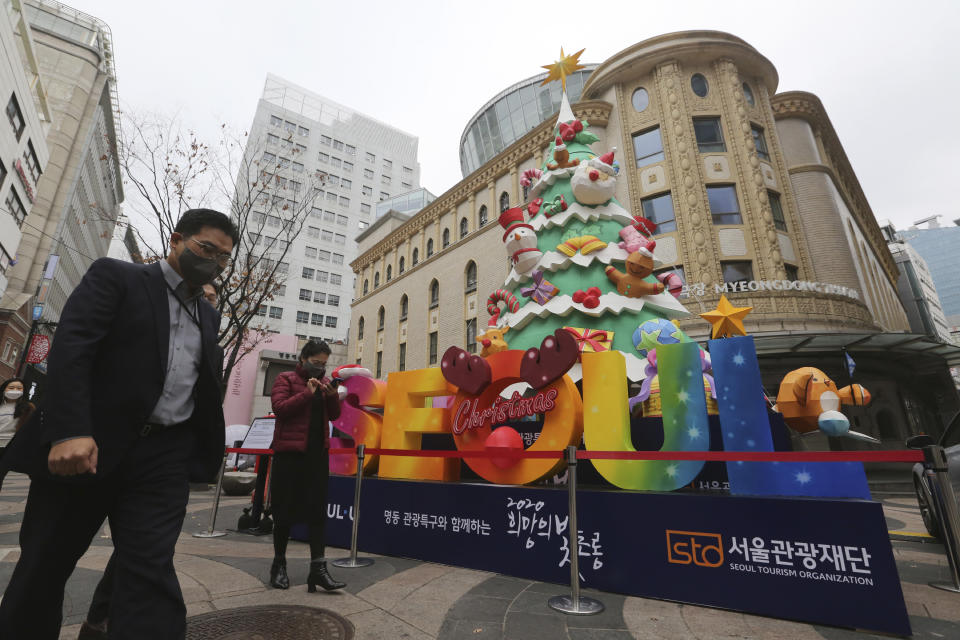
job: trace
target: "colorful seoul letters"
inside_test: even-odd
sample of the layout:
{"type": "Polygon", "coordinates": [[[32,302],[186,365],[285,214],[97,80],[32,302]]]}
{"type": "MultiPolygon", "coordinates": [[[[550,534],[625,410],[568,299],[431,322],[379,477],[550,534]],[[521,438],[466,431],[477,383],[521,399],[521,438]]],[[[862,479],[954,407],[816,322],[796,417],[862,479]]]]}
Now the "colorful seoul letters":
{"type": "MultiPolygon", "coordinates": [[[[526,397],[517,392],[503,394],[504,389],[520,382],[521,350],[507,350],[486,357],[492,372],[492,381],[478,396],[456,388],[445,380],[439,368],[391,373],[386,383],[356,376],[347,379],[343,412],[335,426],[369,448],[420,450],[423,433],[449,433],[460,451],[484,451],[489,434],[504,422],[541,414],[543,418],[541,434],[527,451],[557,451],[583,442],[587,450],[633,452],[625,361],[617,350],[582,354],[583,396],[568,375],[526,397]],[[448,408],[434,408],[433,398],[455,396],[448,408]]],[[[725,447],[731,450],[773,451],[752,336],[710,341],[725,447]]],[[[680,343],[657,347],[665,451],[707,451],[711,446],[699,348],[695,343],[680,343]]],[[[856,463],[811,465],[731,462],[727,464],[733,494],[746,494],[869,497],[862,465],[856,463]]],[[[615,487],[632,490],[672,491],[690,484],[704,466],[703,461],[592,460],[599,473],[615,487]]],[[[467,457],[463,460],[477,474],[494,484],[528,484],[558,472],[564,462],[554,459],[516,459],[514,464],[494,464],[492,459],[467,457]]],[[[460,459],[390,455],[379,460],[378,476],[386,478],[450,481],[459,480],[460,459]]],[[[331,457],[331,471],[343,474],[356,473],[356,461],[349,454],[331,457]]],[[[377,467],[376,456],[368,456],[363,467],[368,474],[377,467]]]]}

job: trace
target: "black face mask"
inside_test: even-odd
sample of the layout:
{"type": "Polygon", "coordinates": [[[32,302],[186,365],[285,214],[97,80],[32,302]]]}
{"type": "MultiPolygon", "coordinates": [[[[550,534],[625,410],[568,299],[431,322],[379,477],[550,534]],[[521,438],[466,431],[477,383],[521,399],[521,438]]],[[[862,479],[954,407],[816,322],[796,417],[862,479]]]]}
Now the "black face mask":
{"type": "Polygon", "coordinates": [[[179,265],[184,279],[192,286],[197,287],[212,282],[223,271],[223,267],[219,265],[215,259],[209,259],[201,257],[194,253],[189,248],[185,248],[178,258],[179,265]]]}
{"type": "Polygon", "coordinates": [[[309,377],[320,379],[324,378],[325,372],[325,367],[322,365],[317,365],[307,362],[303,366],[309,377]]]}

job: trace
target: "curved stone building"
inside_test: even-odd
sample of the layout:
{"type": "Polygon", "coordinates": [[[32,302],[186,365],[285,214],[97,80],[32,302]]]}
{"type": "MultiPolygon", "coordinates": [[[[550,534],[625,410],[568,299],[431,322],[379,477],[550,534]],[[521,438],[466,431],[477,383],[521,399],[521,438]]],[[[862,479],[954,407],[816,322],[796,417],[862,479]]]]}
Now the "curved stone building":
{"type": "MultiPolygon", "coordinates": [[[[960,361],[959,350],[913,334],[896,292],[897,269],[855,174],[818,97],[802,92],[776,93],[779,78],[773,64],[744,40],[717,31],[690,31],[659,36],[628,47],[592,69],[573,112],[588,120],[599,141],[592,146],[599,154],[615,146],[621,170],[615,197],[627,208],[656,222],[659,269],[679,272],[687,286],[681,299],[693,314],[679,324],[693,339],[707,339],[710,326],[695,314],[713,309],[723,293],[736,305],[754,307],[745,324],[756,340],[767,393],[774,396],[781,376],[797,366],[817,366],[843,384],[848,380],[840,365],[844,347],[857,360],[856,380],[874,392],[873,405],[851,412],[853,428],[882,438],[885,446],[900,446],[905,436],[918,431],[937,432],[958,401],[945,364],[960,361]]],[[[384,377],[389,371],[434,366],[449,345],[476,347],[476,332],[486,327],[486,295],[503,285],[509,267],[496,220],[499,211],[527,199],[517,180],[525,169],[543,166],[557,115],[552,113],[413,217],[395,216],[358,237],[357,288],[350,336],[352,357],[384,377]]],[[[462,139],[461,158],[470,143],[462,139]]]]}

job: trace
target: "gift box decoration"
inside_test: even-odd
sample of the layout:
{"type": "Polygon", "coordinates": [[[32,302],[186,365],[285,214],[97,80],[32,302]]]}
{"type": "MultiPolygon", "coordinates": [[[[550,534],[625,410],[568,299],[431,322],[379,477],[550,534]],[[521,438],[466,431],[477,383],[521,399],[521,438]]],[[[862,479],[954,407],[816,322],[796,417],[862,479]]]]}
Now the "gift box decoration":
{"type": "Polygon", "coordinates": [[[540,270],[534,270],[531,275],[533,283],[531,287],[521,287],[521,294],[525,297],[530,298],[538,304],[543,305],[559,293],[559,289],[543,277],[543,272],[540,270]]]}
{"type": "Polygon", "coordinates": [[[614,336],[614,332],[605,330],[596,330],[587,328],[569,327],[563,327],[563,329],[571,333],[577,341],[580,353],[591,352],[599,352],[611,350],[614,336]]]}

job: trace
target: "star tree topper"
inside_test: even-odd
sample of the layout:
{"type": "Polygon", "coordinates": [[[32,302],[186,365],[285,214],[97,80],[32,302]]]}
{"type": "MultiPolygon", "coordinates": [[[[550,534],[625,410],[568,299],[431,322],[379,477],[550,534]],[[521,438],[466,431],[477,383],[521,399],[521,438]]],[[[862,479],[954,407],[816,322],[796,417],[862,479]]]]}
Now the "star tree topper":
{"type": "Polygon", "coordinates": [[[541,84],[541,86],[548,84],[553,81],[559,79],[561,82],[563,91],[565,92],[565,81],[567,76],[580,69],[584,68],[584,65],[579,64],[579,56],[584,52],[584,48],[572,55],[565,55],[562,46],[559,60],[550,65],[544,65],[541,67],[550,71],[548,76],[541,84]]]}
{"type": "Polygon", "coordinates": [[[725,296],[721,296],[717,309],[709,312],[698,314],[712,324],[712,338],[727,337],[735,335],[747,335],[743,322],[743,318],[752,311],[752,307],[734,307],[725,296]]]}

